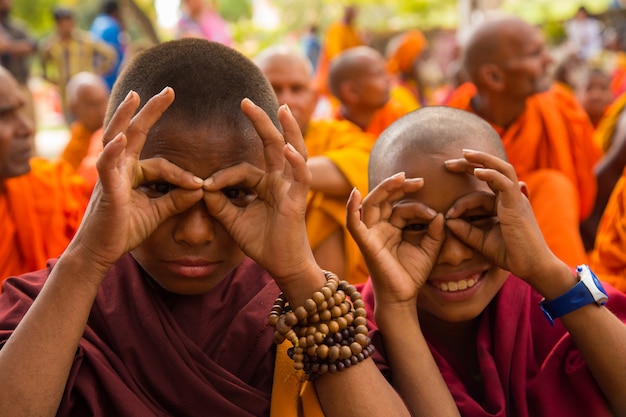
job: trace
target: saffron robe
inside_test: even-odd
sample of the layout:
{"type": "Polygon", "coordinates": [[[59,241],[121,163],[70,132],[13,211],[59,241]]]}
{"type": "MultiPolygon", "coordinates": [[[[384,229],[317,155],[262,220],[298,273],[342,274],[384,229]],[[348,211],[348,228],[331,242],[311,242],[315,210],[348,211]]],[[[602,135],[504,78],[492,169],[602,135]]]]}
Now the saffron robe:
{"type": "Polygon", "coordinates": [[[79,167],[83,159],[87,156],[91,141],[94,132],[88,129],[81,122],[73,122],[70,128],[70,138],[61,155],[61,159],[67,161],[75,170],[79,167]]]}
{"type": "MultiPolygon", "coordinates": [[[[325,120],[317,120],[309,122],[304,138],[309,157],[324,156],[330,159],[344,175],[352,187],[355,187],[365,195],[368,189],[368,183],[367,170],[370,152],[374,142],[374,137],[364,133],[355,125],[347,121],[325,120]]],[[[355,242],[346,228],[346,209],[347,197],[343,199],[330,197],[320,192],[311,191],[307,197],[306,224],[310,244],[313,250],[339,228],[343,229],[345,264],[346,277],[341,277],[353,283],[365,282],[369,274],[362,256],[355,242]]]]}
{"type": "MultiPolygon", "coordinates": [[[[570,266],[586,262],[586,254],[579,231],[579,222],[590,214],[595,202],[597,186],[593,169],[600,156],[600,152],[593,142],[593,129],[587,115],[571,93],[556,84],[551,90],[528,97],[524,111],[508,128],[492,125],[501,136],[509,162],[513,165],[520,180],[528,184],[531,204],[548,245],[556,255],[570,266]],[[564,183],[563,176],[571,182],[573,188],[564,183]]],[[[448,102],[449,106],[472,112],[471,101],[476,92],[468,83],[458,88],[454,96],[448,102]]]]}
{"type": "MultiPolygon", "coordinates": [[[[476,378],[482,381],[484,399],[480,401],[472,396],[442,350],[427,338],[427,342],[445,381],[463,417],[548,417],[557,416],[580,417],[606,417],[613,416],[605,399],[568,332],[558,319],[554,327],[550,325],[538,306],[543,297],[520,279],[511,275],[496,296],[480,316],[476,344],[480,373],[476,378]]],[[[626,295],[607,285],[605,285],[609,298],[607,307],[622,320],[626,322],[626,295]]],[[[374,354],[374,359],[381,370],[393,378],[393,370],[389,370],[384,357],[384,347],[380,333],[370,324],[371,336],[377,350],[374,354]]],[[[369,280],[362,292],[369,318],[373,317],[374,305],[373,288],[369,280]]]]}
{"type": "Polygon", "coordinates": [[[612,104],[607,108],[599,124],[594,133],[594,141],[596,145],[602,152],[606,152],[611,147],[614,132],[618,121],[622,112],[626,106],[626,94],[622,94],[620,97],[616,98],[612,104]]]}
{"type": "Polygon", "coordinates": [[[626,169],[615,186],[602,216],[596,236],[595,246],[590,256],[590,265],[599,278],[626,292],[626,169]]]}
{"type": "Polygon", "coordinates": [[[0,192],[0,229],[3,237],[0,241],[0,282],[6,277],[40,269],[45,267],[47,259],[60,255],[70,241],[78,227],[87,206],[90,191],[80,176],[76,175],[70,166],[64,162],[50,162],[43,159],[34,158],[30,160],[31,171],[24,175],[4,180],[4,191],[0,192]]]}
{"type": "MultiPolygon", "coordinates": [[[[276,354],[273,342],[274,329],[267,324],[267,315],[280,291],[268,273],[250,259],[246,259],[208,293],[194,296],[177,295],[165,291],[144,272],[131,255],[127,254],[119,260],[109,272],[98,292],[84,334],[80,341],[58,412],[58,416],[164,416],[265,416],[269,416],[273,373],[276,354]]],[[[52,259],[47,269],[6,280],[0,300],[0,346],[5,342],[31,305],[56,262],[52,259]]],[[[273,414],[279,416],[297,416],[295,409],[273,414]]]]}

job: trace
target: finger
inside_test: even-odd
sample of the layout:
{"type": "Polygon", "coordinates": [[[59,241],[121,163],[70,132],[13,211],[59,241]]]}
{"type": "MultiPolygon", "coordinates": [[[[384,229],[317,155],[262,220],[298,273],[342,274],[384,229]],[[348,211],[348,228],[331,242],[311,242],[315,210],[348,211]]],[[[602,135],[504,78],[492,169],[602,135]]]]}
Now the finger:
{"type": "Polygon", "coordinates": [[[364,242],[367,231],[367,227],[361,221],[361,210],[360,208],[362,200],[361,194],[355,186],[350,194],[348,199],[346,211],[346,225],[348,230],[359,246],[364,242]]]}
{"type": "Polygon", "coordinates": [[[302,154],[300,154],[292,144],[290,143],[284,146],[284,151],[285,157],[290,166],[294,181],[289,188],[288,195],[294,199],[301,198],[305,199],[310,187],[312,175],[302,154]]]}
{"type": "MultiPolygon", "coordinates": [[[[478,227],[476,227],[461,219],[448,219],[445,223],[447,227],[460,241],[481,253],[487,255],[486,250],[488,243],[488,239],[492,239],[497,235],[501,235],[498,233],[493,234],[495,227],[488,230],[484,230],[478,227]]],[[[491,246],[494,247],[504,247],[503,242],[497,242],[497,246],[491,246]]]]}
{"type": "Polygon", "coordinates": [[[485,168],[493,169],[501,173],[511,180],[512,182],[517,183],[518,179],[514,168],[511,164],[496,156],[483,152],[468,149],[464,149],[463,152],[465,159],[472,163],[481,165],[485,168]]]}
{"type": "Polygon", "coordinates": [[[487,183],[491,190],[498,194],[501,202],[505,207],[510,207],[517,202],[522,194],[518,182],[514,182],[509,178],[500,172],[494,169],[481,168],[477,168],[474,173],[475,177],[487,183]]]}
{"type": "Polygon", "coordinates": [[[474,168],[479,168],[484,167],[480,164],[472,163],[467,160],[463,158],[457,159],[452,159],[444,161],[444,164],[447,170],[454,173],[465,173],[473,175],[474,168]]]}
{"type": "Polygon", "coordinates": [[[445,215],[446,218],[455,218],[471,210],[480,210],[481,213],[496,213],[496,195],[491,192],[485,191],[471,194],[456,200],[445,215]]]}
{"type": "Polygon", "coordinates": [[[302,155],[305,161],[308,159],[308,153],[304,142],[303,135],[297,122],[290,109],[286,103],[278,109],[278,117],[283,129],[283,134],[285,141],[293,146],[296,150],[296,151],[302,155]]]}
{"type": "Polygon", "coordinates": [[[261,139],[263,144],[267,172],[278,171],[283,171],[284,167],[284,162],[283,148],[285,141],[283,136],[272,122],[269,116],[259,107],[246,97],[241,103],[241,109],[246,116],[250,120],[261,139]]]}
{"type": "Polygon", "coordinates": [[[408,193],[414,192],[423,186],[423,178],[406,179],[405,175],[402,171],[384,180],[373,190],[368,195],[363,202],[362,214],[362,219],[367,226],[381,220],[388,220],[393,210],[393,204],[403,197],[408,193]]]}
{"type": "Polygon", "coordinates": [[[437,214],[437,212],[423,204],[415,201],[399,202],[393,207],[393,211],[389,219],[389,223],[393,226],[401,230],[409,224],[418,222],[422,224],[427,224],[434,219],[437,214]]]}
{"type": "Polygon", "coordinates": [[[99,181],[102,185],[104,189],[110,189],[117,188],[120,183],[120,177],[118,165],[123,157],[127,141],[126,137],[123,133],[119,133],[116,137],[107,143],[97,159],[96,166],[98,173],[99,181]]]}
{"type": "Polygon", "coordinates": [[[163,158],[152,158],[150,159],[142,160],[140,163],[141,179],[138,181],[164,181],[182,188],[191,189],[197,189],[202,187],[204,181],[190,172],[183,169],[169,161],[163,158]]]}
{"type": "Polygon", "coordinates": [[[129,141],[127,147],[127,155],[138,158],[147,136],[150,130],[174,100],[174,90],[170,87],[165,87],[160,93],[150,98],[146,104],[142,108],[132,119],[126,132],[129,141]]]}
{"type": "Polygon", "coordinates": [[[151,202],[157,209],[159,223],[160,223],[173,216],[187,210],[203,199],[203,191],[200,189],[195,189],[193,190],[181,188],[177,188],[166,194],[160,197],[151,199],[151,202]]]}
{"type": "Polygon", "coordinates": [[[140,102],[139,96],[136,92],[131,90],[117,108],[110,120],[103,134],[103,143],[106,145],[116,137],[121,132],[125,132],[140,102]]]}
{"type": "Polygon", "coordinates": [[[436,260],[445,238],[444,218],[443,214],[438,213],[429,224],[426,234],[419,244],[422,249],[427,255],[429,259],[436,260]]]}
{"type": "Polygon", "coordinates": [[[207,191],[213,192],[222,190],[223,188],[237,185],[247,187],[251,189],[256,189],[260,183],[265,173],[265,171],[247,162],[245,162],[217,171],[210,177],[205,180],[202,187],[207,191]]]}

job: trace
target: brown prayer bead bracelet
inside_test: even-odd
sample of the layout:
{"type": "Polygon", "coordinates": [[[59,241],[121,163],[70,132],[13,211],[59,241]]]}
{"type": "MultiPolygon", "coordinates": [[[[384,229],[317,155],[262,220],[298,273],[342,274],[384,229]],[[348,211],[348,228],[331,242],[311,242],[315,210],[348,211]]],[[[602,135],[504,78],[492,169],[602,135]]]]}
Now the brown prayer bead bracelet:
{"type": "Polygon", "coordinates": [[[286,339],[292,342],[293,347],[288,350],[289,357],[294,360],[294,368],[305,372],[306,377],[312,380],[324,374],[341,371],[366,359],[374,352],[374,347],[369,339],[365,308],[361,295],[354,286],[344,280],[340,281],[336,275],[328,271],[323,271],[327,280],[324,286],[302,305],[293,310],[282,292],[277,298],[268,318],[269,324],[276,329],[273,342],[280,344],[286,339]]]}

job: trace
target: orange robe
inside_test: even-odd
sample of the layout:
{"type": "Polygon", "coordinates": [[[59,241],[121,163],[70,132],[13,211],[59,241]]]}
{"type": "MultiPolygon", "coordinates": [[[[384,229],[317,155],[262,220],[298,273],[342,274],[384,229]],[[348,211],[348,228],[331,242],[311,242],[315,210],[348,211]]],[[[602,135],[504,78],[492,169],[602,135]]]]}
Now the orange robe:
{"type": "Polygon", "coordinates": [[[613,136],[617,123],[622,112],[626,106],[626,93],[618,97],[614,101],[606,110],[594,133],[594,141],[596,145],[602,152],[606,152],[611,145],[613,136]]]}
{"type": "Polygon", "coordinates": [[[362,40],[354,27],[341,22],[337,22],[328,26],[320,53],[317,70],[314,79],[314,85],[318,91],[326,95],[330,95],[328,87],[328,73],[331,60],[345,50],[354,47],[359,46],[364,44],[362,40]]]}
{"type": "Polygon", "coordinates": [[[603,214],[597,231],[594,250],[590,253],[590,265],[592,269],[601,280],[608,282],[622,291],[626,292],[626,169],[614,188],[603,214]]]}
{"type": "Polygon", "coordinates": [[[75,174],[69,165],[63,161],[54,163],[41,159],[31,159],[31,172],[21,176],[5,180],[3,184],[4,190],[0,192],[0,229],[3,237],[0,241],[0,281],[8,277],[40,269],[45,267],[47,259],[59,256],[66,246],[77,229],[87,204],[90,193],[81,177],[75,174]]]}
{"type": "Polygon", "coordinates": [[[103,149],[103,128],[101,128],[92,134],[89,147],[85,156],[77,168],[77,173],[83,177],[90,189],[93,189],[98,179],[98,174],[96,164],[98,158],[103,149]]]}
{"type": "MultiPolygon", "coordinates": [[[[526,100],[526,109],[508,128],[492,125],[502,138],[509,161],[515,168],[519,179],[529,185],[531,204],[548,245],[556,255],[571,266],[584,262],[587,258],[579,231],[579,221],[587,217],[593,208],[597,187],[593,168],[601,154],[593,142],[593,129],[585,112],[572,94],[556,84],[550,91],[532,96],[526,100]],[[568,179],[573,187],[568,187],[563,178],[568,179]]],[[[465,84],[458,89],[447,105],[473,112],[470,102],[476,91],[473,86],[465,84]]]]}
{"type": "MultiPolygon", "coordinates": [[[[358,127],[347,121],[318,120],[309,122],[304,139],[309,157],[320,156],[325,156],[331,160],[344,175],[352,187],[356,187],[361,193],[366,194],[368,187],[367,174],[369,155],[374,142],[374,138],[362,132],[358,127]]],[[[346,207],[347,199],[331,198],[322,193],[311,191],[307,199],[306,224],[310,245],[314,249],[325,240],[339,228],[343,229],[346,270],[346,279],[352,283],[358,283],[365,282],[368,276],[367,268],[358,247],[346,228],[346,207]]]]}
{"type": "Polygon", "coordinates": [[[405,103],[413,110],[418,108],[420,104],[426,102],[425,98],[420,96],[418,87],[414,80],[406,76],[415,72],[416,61],[429,44],[421,31],[416,29],[408,31],[402,35],[393,51],[387,58],[387,67],[389,71],[394,77],[395,86],[392,90],[392,96],[398,100],[405,103]],[[410,100],[406,94],[411,96],[410,100]]]}
{"type": "Polygon", "coordinates": [[[66,161],[75,169],[77,169],[83,159],[87,154],[94,132],[88,129],[80,122],[75,122],[71,124],[70,133],[70,138],[62,153],[61,158],[66,161]]]}

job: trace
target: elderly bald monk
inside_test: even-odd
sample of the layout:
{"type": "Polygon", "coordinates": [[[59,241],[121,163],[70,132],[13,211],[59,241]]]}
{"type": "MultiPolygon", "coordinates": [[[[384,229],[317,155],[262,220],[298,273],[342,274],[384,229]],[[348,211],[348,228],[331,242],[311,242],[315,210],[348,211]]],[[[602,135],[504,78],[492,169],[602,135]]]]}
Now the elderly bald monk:
{"type": "Polygon", "coordinates": [[[592,141],[593,129],[586,114],[571,92],[553,85],[547,71],[552,60],[546,48],[545,41],[539,30],[519,18],[507,17],[485,22],[473,32],[464,50],[464,67],[475,88],[461,86],[450,100],[448,105],[475,113],[490,123],[501,136],[510,162],[515,167],[518,177],[528,185],[531,205],[548,245],[557,256],[571,266],[586,260],[586,254],[579,230],[580,222],[590,214],[595,201],[597,188],[593,168],[599,157],[599,152],[592,141]]]}
{"type": "Polygon", "coordinates": [[[33,132],[33,124],[25,112],[25,99],[15,78],[4,68],[0,67],[0,156],[0,228],[2,235],[0,242],[0,282],[10,276],[40,269],[45,267],[47,259],[60,255],[77,229],[88,200],[89,191],[81,177],[75,175],[71,167],[63,161],[55,163],[39,158],[31,158],[31,143],[29,139],[33,132]]]}
{"type": "Polygon", "coordinates": [[[346,279],[354,283],[365,282],[368,276],[367,268],[355,242],[347,231],[345,223],[345,208],[348,196],[353,188],[367,191],[367,169],[369,154],[375,139],[370,135],[363,132],[351,122],[334,120],[311,120],[319,94],[314,89],[311,82],[312,68],[310,63],[303,54],[287,47],[275,46],[262,51],[255,60],[274,89],[280,104],[287,104],[296,119],[303,134],[308,154],[307,164],[312,174],[311,189],[307,197],[306,218],[307,234],[316,259],[322,268],[339,272],[346,279]]]}
{"type": "Polygon", "coordinates": [[[391,97],[391,79],[385,59],[379,51],[367,46],[359,46],[345,51],[338,55],[330,64],[329,77],[329,87],[332,94],[340,103],[335,115],[338,120],[349,120],[358,126],[364,131],[372,134],[377,137],[386,127],[405,114],[415,109],[402,103],[391,97]]]}
{"type": "Polygon", "coordinates": [[[66,87],[66,95],[70,109],[76,120],[70,125],[70,138],[60,157],[67,161],[76,169],[80,166],[82,160],[87,156],[94,133],[102,128],[110,91],[101,76],[90,72],[80,72],[72,77],[66,87]]]}

